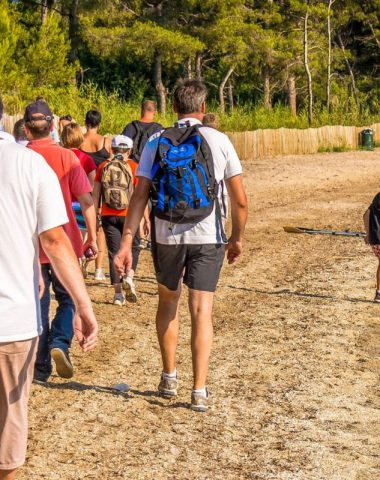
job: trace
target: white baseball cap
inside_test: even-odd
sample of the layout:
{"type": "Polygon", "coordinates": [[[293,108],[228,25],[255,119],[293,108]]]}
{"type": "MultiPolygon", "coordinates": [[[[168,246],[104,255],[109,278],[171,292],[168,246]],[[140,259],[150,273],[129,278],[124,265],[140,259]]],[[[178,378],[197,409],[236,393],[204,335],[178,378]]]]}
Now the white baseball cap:
{"type": "Polygon", "coordinates": [[[124,147],[125,148],[132,149],[133,145],[133,141],[130,137],[122,135],[118,135],[114,137],[113,137],[111,146],[113,147],[111,148],[120,148],[124,147]]]}

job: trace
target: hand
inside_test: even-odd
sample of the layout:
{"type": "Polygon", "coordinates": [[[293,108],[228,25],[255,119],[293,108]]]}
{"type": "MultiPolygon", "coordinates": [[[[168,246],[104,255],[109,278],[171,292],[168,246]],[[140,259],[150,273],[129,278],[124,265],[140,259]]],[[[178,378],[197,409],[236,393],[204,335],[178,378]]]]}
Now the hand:
{"type": "Polygon", "coordinates": [[[131,270],[132,268],[132,251],[131,246],[123,246],[118,252],[115,256],[114,259],[114,267],[115,269],[117,274],[121,277],[127,272],[131,270]]]}
{"type": "Polygon", "coordinates": [[[74,329],[74,333],[78,341],[80,346],[84,352],[88,352],[92,350],[96,347],[97,341],[98,326],[97,321],[93,312],[91,305],[77,307],[76,313],[74,317],[73,323],[74,329]]]}
{"type": "Polygon", "coordinates": [[[44,293],[45,289],[45,285],[43,277],[41,272],[40,270],[39,276],[39,280],[38,284],[39,288],[39,299],[41,299],[44,293]]]}
{"type": "Polygon", "coordinates": [[[89,239],[84,243],[83,249],[85,253],[88,249],[91,249],[93,253],[93,255],[89,257],[86,256],[86,259],[89,261],[95,260],[98,254],[98,248],[96,242],[96,241],[89,239]]]}
{"type": "Polygon", "coordinates": [[[151,225],[149,220],[145,219],[144,220],[143,231],[145,238],[149,238],[151,231],[151,225]]]}
{"type": "Polygon", "coordinates": [[[243,248],[242,247],[242,241],[235,241],[231,239],[229,239],[229,241],[226,247],[228,263],[229,264],[237,263],[236,262],[240,257],[242,253],[243,248]]]}

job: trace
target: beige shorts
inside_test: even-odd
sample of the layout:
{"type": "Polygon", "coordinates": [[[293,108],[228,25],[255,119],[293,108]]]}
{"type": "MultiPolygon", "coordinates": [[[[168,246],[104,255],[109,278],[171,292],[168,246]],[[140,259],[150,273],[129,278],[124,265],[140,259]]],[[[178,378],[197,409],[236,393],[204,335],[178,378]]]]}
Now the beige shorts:
{"type": "Polygon", "coordinates": [[[25,460],[27,443],[28,425],[28,413],[27,409],[30,389],[33,378],[36,349],[38,338],[29,340],[13,342],[0,343],[0,470],[11,470],[21,466],[25,460]]]}

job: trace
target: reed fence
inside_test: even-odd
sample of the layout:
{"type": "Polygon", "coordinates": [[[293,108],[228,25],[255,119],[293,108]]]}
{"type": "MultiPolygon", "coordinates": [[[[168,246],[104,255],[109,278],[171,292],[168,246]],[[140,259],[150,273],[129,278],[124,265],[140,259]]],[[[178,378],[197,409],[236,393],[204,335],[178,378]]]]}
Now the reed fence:
{"type": "MultiPolygon", "coordinates": [[[[247,161],[275,156],[298,154],[312,154],[324,150],[342,149],[353,150],[358,149],[360,145],[360,132],[366,128],[371,128],[374,132],[374,138],[380,140],[380,122],[366,127],[344,126],[326,126],[317,128],[301,129],[289,129],[285,128],[273,129],[261,129],[253,131],[237,132],[226,132],[235,147],[240,159],[247,161]]],[[[4,115],[3,122],[4,127],[7,132],[12,132],[14,124],[22,115],[8,116],[4,115]]],[[[58,117],[56,117],[56,125],[58,122],[58,117]]]]}
{"type": "Polygon", "coordinates": [[[366,127],[344,126],[326,126],[317,128],[301,129],[289,129],[285,128],[273,129],[261,129],[253,131],[239,132],[226,132],[234,145],[241,160],[253,160],[262,158],[282,155],[303,154],[313,154],[325,149],[327,150],[340,149],[354,150],[360,148],[360,132],[366,128],[371,128],[374,132],[374,139],[380,139],[380,124],[374,124],[366,127]]]}

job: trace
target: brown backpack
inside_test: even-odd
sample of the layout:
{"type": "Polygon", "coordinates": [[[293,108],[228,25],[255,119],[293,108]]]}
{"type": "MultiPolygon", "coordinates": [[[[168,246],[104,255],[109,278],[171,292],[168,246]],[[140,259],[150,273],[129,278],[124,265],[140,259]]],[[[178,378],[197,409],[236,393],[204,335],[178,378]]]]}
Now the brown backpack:
{"type": "Polygon", "coordinates": [[[123,210],[127,208],[134,190],[133,181],[133,177],[131,167],[122,160],[115,156],[103,169],[101,180],[103,202],[109,207],[118,210],[123,210]]]}

